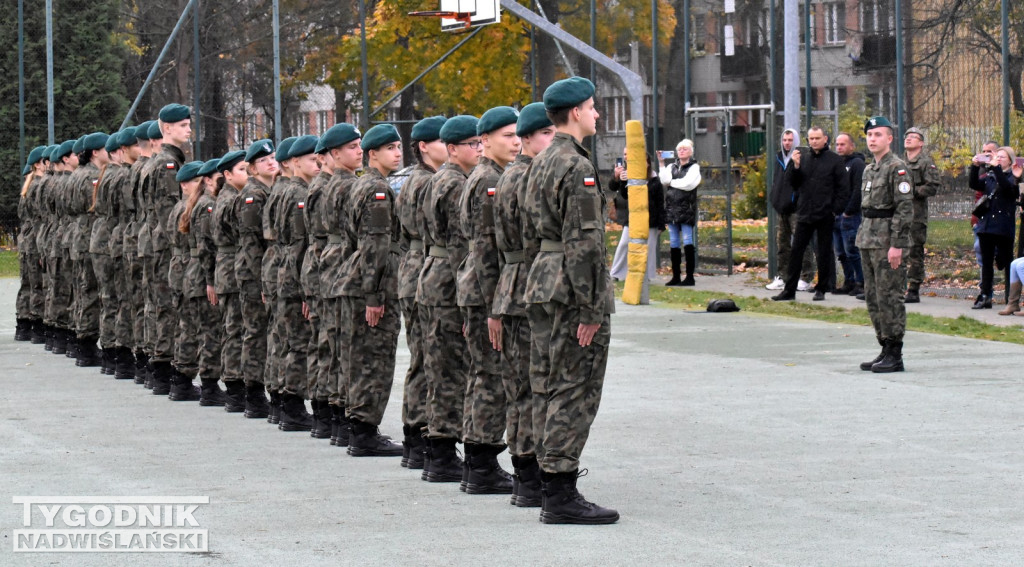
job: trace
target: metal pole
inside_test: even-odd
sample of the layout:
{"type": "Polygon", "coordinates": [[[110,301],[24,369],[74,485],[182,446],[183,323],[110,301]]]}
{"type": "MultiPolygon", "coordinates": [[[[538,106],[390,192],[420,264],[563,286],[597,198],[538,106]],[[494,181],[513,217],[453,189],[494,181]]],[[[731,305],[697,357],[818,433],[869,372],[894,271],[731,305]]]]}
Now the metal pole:
{"type": "Polygon", "coordinates": [[[360,125],[363,130],[369,128],[369,107],[367,57],[366,28],[366,7],[365,0],[359,0],[360,35],[361,57],[361,84],[362,104],[360,125]]]}
{"type": "Polygon", "coordinates": [[[531,101],[537,101],[537,74],[536,51],[537,47],[535,33],[535,27],[531,25],[530,28],[530,58],[531,80],[531,101]]]}
{"type": "MultiPolygon", "coordinates": [[[[590,46],[596,49],[596,0],[590,0],[590,46]]],[[[596,155],[597,147],[597,136],[595,135],[590,137],[589,149],[592,155],[596,155]]],[[[596,82],[597,81],[594,61],[591,59],[589,72],[590,80],[596,82]]]]}
{"type": "Polygon", "coordinates": [[[54,116],[53,69],[53,43],[52,0],[45,0],[46,49],[47,100],[48,132],[48,144],[53,145],[55,140],[54,116]]]}
{"type": "MultiPolygon", "coordinates": [[[[811,82],[811,63],[812,33],[811,0],[805,0],[804,20],[805,40],[805,117],[807,128],[811,126],[813,106],[814,106],[811,82]]],[[[896,0],[897,4],[900,0],[896,0]]]]}
{"type": "MultiPolygon", "coordinates": [[[[777,90],[776,71],[777,60],[776,57],[776,19],[775,8],[776,0],[769,0],[769,4],[767,28],[766,32],[768,36],[769,58],[769,103],[774,104],[777,102],[775,98],[777,90]]],[[[766,137],[772,137],[775,133],[768,129],[766,137]]]]}
{"type": "Polygon", "coordinates": [[[201,91],[200,72],[200,54],[199,31],[200,3],[197,1],[193,9],[193,30],[194,74],[193,97],[194,101],[193,106],[193,118],[192,123],[195,136],[194,149],[194,159],[201,159],[202,118],[200,108],[200,95],[201,91]]]}
{"type": "MultiPolygon", "coordinates": [[[[152,67],[150,72],[122,122],[119,129],[124,129],[134,114],[142,98],[148,89],[156,75],[163,60],[185,21],[194,7],[197,0],[189,0],[177,22],[152,67]]],[[[50,15],[49,7],[53,0],[47,0],[48,7],[47,12],[48,22],[50,15]]]]}
{"type": "Polygon", "coordinates": [[[652,114],[650,122],[652,145],[652,150],[656,152],[660,149],[658,130],[659,126],[658,115],[658,20],[658,0],[651,0],[652,16],[652,71],[651,75],[652,93],[652,99],[651,110],[652,114]]]}
{"type": "Polygon", "coordinates": [[[783,15],[784,27],[783,48],[784,70],[783,93],[784,102],[783,109],[784,114],[783,121],[784,128],[791,128],[801,131],[800,117],[799,76],[799,29],[800,25],[799,14],[799,0],[783,0],[783,15]]]}
{"type": "MultiPolygon", "coordinates": [[[[566,72],[571,76],[575,76],[575,73],[570,62],[565,53],[560,41],[556,38],[552,38],[563,62],[566,72]]],[[[542,6],[539,0],[535,0],[534,3],[540,16],[546,21],[550,23],[542,6]]]]}
{"type": "MultiPolygon", "coordinates": [[[[683,76],[684,88],[683,96],[684,98],[684,110],[690,106],[691,102],[691,89],[690,74],[691,52],[691,35],[690,24],[691,20],[690,7],[690,0],[683,0],[684,28],[683,26],[684,40],[683,76]]],[[[689,139],[693,134],[690,127],[691,121],[685,121],[685,136],[689,139]]],[[[656,147],[653,151],[658,151],[656,147]]]]}
{"type": "Polygon", "coordinates": [[[19,81],[18,86],[19,108],[19,167],[26,162],[25,149],[25,102],[24,85],[25,81],[24,72],[24,11],[23,0],[18,0],[17,8],[18,16],[18,65],[19,81]]]}
{"type": "Polygon", "coordinates": [[[895,0],[895,21],[896,65],[896,106],[895,111],[896,117],[896,135],[894,140],[898,153],[902,153],[904,134],[907,126],[905,122],[903,108],[904,94],[903,28],[902,13],[902,0],[895,0]]]}
{"type": "Polygon", "coordinates": [[[274,136],[275,146],[280,142],[282,130],[281,123],[281,109],[280,60],[280,33],[279,10],[279,0],[273,0],[272,6],[273,48],[274,81],[273,82],[275,107],[274,118],[274,136]]]}
{"type": "Polygon", "coordinates": [[[1009,61],[1009,21],[1008,8],[1009,0],[1001,0],[1002,46],[1002,81],[1003,139],[1003,144],[1008,147],[1010,143],[1010,94],[1009,61]]]}

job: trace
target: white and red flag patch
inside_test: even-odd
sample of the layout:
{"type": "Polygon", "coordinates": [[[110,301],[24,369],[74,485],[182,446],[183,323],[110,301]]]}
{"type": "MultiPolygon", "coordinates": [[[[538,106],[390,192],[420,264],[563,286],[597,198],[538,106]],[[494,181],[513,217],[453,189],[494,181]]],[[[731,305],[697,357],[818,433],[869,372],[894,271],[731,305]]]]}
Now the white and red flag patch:
{"type": "Polygon", "coordinates": [[[491,187],[487,189],[487,195],[491,197],[492,197],[495,195],[496,189],[497,188],[491,187]]]}
{"type": "Polygon", "coordinates": [[[176,166],[177,165],[173,162],[169,162],[166,164],[166,168],[169,169],[174,169],[176,166]]]}
{"type": "Polygon", "coordinates": [[[585,177],[584,180],[584,185],[587,186],[595,186],[596,184],[596,179],[593,177],[585,177]]]}
{"type": "Polygon", "coordinates": [[[304,209],[304,202],[298,202],[297,204],[297,208],[302,209],[304,209]]]}
{"type": "Polygon", "coordinates": [[[251,204],[254,202],[254,198],[252,197],[247,197],[245,200],[245,204],[251,204]]]}
{"type": "Polygon", "coordinates": [[[385,200],[386,198],[386,193],[382,192],[376,192],[374,195],[374,199],[377,200],[385,200]]]}

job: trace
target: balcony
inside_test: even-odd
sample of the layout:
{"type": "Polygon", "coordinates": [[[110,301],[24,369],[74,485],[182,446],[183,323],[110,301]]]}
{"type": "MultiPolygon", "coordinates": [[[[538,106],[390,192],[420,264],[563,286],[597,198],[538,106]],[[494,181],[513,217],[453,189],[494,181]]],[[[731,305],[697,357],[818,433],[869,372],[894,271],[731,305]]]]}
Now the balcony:
{"type": "Polygon", "coordinates": [[[861,48],[859,56],[853,56],[854,67],[861,70],[876,69],[882,67],[887,67],[895,65],[896,59],[896,36],[873,34],[863,36],[861,48]]]}
{"type": "Polygon", "coordinates": [[[720,70],[721,80],[734,80],[748,78],[763,77],[765,73],[765,55],[760,46],[751,46],[737,45],[732,56],[724,55],[724,49],[720,50],[720,70]]]}

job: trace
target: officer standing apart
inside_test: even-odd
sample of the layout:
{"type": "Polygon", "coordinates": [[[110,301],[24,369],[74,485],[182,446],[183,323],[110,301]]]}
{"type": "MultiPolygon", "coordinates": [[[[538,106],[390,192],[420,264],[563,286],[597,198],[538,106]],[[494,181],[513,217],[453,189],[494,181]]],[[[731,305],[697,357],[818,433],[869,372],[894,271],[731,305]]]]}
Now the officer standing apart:
{"type": "Polygon", "coordinates": [[[607,265],[604,238],[604,198],[590,154],[581,145],[584,138],[595,134],[598,113],[594,106],[594,84],[585,78],[575,77],[555,82],[544,92],[543,103],[557,131],[551,145],[533,160],[522,197],[524,249],[529,269],[525,297],[531,329],[531,376],[540,375],[535,393],[542,398],[543,428],[538,432],[543,453],[538,455],[541,471],[543,497],[541,519],[544,523],[607,524],[618,521],[619,512],[588,502],[576,489],[580,457],[600,403],[610,339],[610,314],[615,310],[607,265]]]}
{"type": "Polygon", "coordinates": [[[924,133],[915,126],[906,131],[904,143],[906,154],[906,165],[911,174],[911,181],[913,185],[913,206],[914,212],[911,230],[911,242],[906,259],[908,287],[904,303],[920,303],[919,290],[925,276],[924,265],[924,247],[927,236],[928,212],[928,198],[936,195],[940,184],[938,171],[936,166],[928,154],[923,150],[925,142],[924,133]]]}
{"type": "Polygon", "coordinates": [[[872,360],[861,364],[860,369],[879,373],[903,371],[902,350],[906,321],[903,293],[906,286],[906,270],[903,260],[903,249],[910,246],[910,230],[913,217],[913,184],[905,163],[893,154],[890,149],[893,137],[892,125],[884,116],[870,118],[865,125],[867,145],[875,161],[864,169],[862,191],[862,212],[863,220],[856,242],[861,252],[865,281],[865,296],[870,317],[882,352],[872,360]]]}

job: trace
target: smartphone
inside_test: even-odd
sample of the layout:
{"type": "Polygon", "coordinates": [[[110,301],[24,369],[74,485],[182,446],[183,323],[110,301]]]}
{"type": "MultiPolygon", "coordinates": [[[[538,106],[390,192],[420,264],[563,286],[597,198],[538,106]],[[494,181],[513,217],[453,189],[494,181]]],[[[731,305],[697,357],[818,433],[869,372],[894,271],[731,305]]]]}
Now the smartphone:
{"type": "Polygon", "coordinates": [[[659,156],[663,159],[674,159],[675,157],[675,152],[673,151],[661,151],[659,156]]]}
{"type": "Polygon", "coordinates": [[[988,163],[991,161],[991,157],[988,155],[983,153],[975,156],[974,159],[980,163],[988,163]]]}
{"type": "Polygon", "coordinates": [[[615,162],[617,167],[624,167],[625,163],[624,158],[619,157],[621,158],[616,158],[616,162],[615,162]]]}
{"type": "Polygon", "coordinates": [[[1024,157],[1017,157],[1014,162],[1015,166],[1019,167],[1024,168],[1024,157]]]}
{"type": "Polygon", "coordinates": [[[811,154],[811,150],[809,146],[798,146],[796,149],[799,151],[802,156],[806,156],[811,154]]]}

